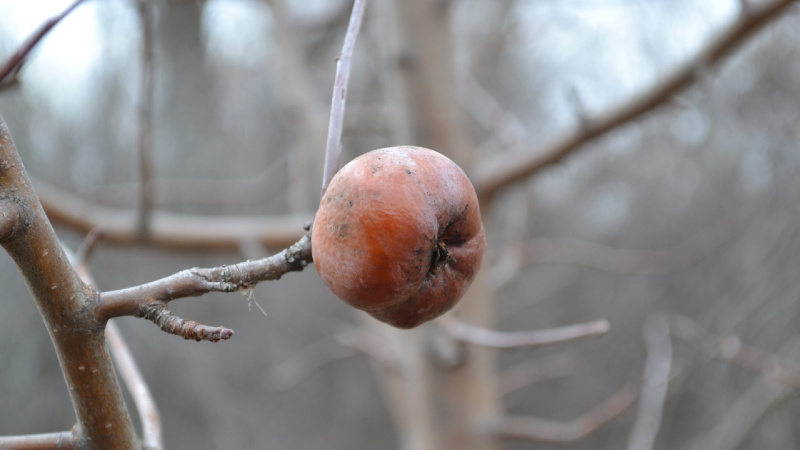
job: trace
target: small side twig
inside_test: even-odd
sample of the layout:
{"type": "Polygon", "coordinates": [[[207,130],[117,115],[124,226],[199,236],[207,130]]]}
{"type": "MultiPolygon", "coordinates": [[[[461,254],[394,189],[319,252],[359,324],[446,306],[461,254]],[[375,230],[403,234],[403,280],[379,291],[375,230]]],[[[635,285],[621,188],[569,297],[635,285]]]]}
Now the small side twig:
{"type": "Polygon", "coordinates": [[[175,315],[162,304],[146,304],[140,306],[138,316],[154,323],[160,327],[164,332],[182,337],[188,340],[217,342],[220,340],[226,340],[233,336],[233,330],[223,327],[215,327],[204,325],[194,321],[183,319],[175,315]]]}
{"type": "Polygon", "coordinates": [[[76,0],[61,13],[44,22],[37,31],[32,34],[22,45],[17,51],[12,54],[0,68],[0,88],[9,86],[13,84],[13,79],[16,75],[27,57],[40,41],[62,20],[85,0],[76,0]]]}
{"type": "Polygon", "coordinates": [[[323,196],[331,180],[338,170],[341,151],[341,141],[347,90],[351,65],[351,60],[366,6],[366,0],[356,0],[353,7],[341,54],[338,59],[331,106],[322,185],[322,194],[323,196]]]}
{"type": "Polygon", "coordinates": [[[60,432],[15,436],[0,436],[0,449],[5,450],[71,450],[76,448],[75,443],[75,437],[72,431],[64,431],[60,432]]]}
{"type": "Polygon", "coordinates": [[[574,442],[585,438],[595,432],[603,426],[626,411],[636,400],[638,396],[638,383],[629,383],[603,402],[581,416],[573,420],[564,422],[534,417],[520,416],[506,416],[501,418],[494,423],[492,429],[495,435],[505,438],[528,439],[546,442],[559,443],[565,443],[574,442]]]}
{"type": "Polygon", "coordinates": [[[473,326],[451,316],[447,316],[440,319],[438,323],[457,340],[468,344],[497,349],[510,349],[522,347],[530,348],[545,345],[567,342],[589,337],[594,337],[606,334],[610,328],[609,321],[602,319],[585,323],[534,331],[522,332],[502,332],[473,326]]]}
{"type": "Polygon", "coordinates": [[[310,236],[307,232],[298,242],[286,249],[272,256],[257,261],[247,261],[233,265],[210,268],[197,268],[184,270],[168,277],[135,287],[102,293],[94,315],[102,322],[114,317],[125,316],[141,317],[152,321],[160,326],[164,331],[190,339],[215,341],[230,338],[233,331],[222,327],[210,327],[176,317],[166,307],[167,302],[180,298],[198,296],[212,292],[233,292],[250,288],[262,281],[279,279],[283,275],[292,271],[301,271],[312,261],[310,236]]]}
{"type": "Polygon", "coordinates": [[[753,372],[761,374],[766,380],[783,384],[796,390],[800,390],[800,365],[791,361],[786,360],[778,356],[740,342],[742,341],[736,336],[722,337],[712,334],[690,318],[683,316],[674,316],[670,322],[671,334],[707,356],[728,361],[753,372]]]}

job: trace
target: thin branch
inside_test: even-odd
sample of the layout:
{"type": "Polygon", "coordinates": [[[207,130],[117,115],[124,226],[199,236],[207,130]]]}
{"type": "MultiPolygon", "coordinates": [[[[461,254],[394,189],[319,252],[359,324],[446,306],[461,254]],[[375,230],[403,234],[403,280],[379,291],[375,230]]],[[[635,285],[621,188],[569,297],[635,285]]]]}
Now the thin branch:
{"type": "MultiPolygon", "coordinates": [[[[307,215],[234,217],[190,215],[158,211],[153,211],[148,243],[152,245],[173,248],[184,248],[218,250],[225,249],[237,250],[243,236],[255,237],[264,246],[270,248],[284,248],[299,239],[303,233],[301,225],[311,218],[307,215]]],[[[137,242],[138,234],[135,225],[136,220],[134,211],[103,207],[61,190],[41,180],[36,180],[36,192],[50,220],[86,234],[98,226],[103,228],[105,235],[105,241],[118,244],[132,244],[137,242]]]]}
{"type": "Polygon", "coordinates": [[[609,321],[602,319],[580,324],[526,332],[503,332],[477,327],[466,323],[452,316],[447,316],[442,318],[437,322],[456,339],[465,343],[485,347],[499,349],[510,349],[522,347],[531,348],[546,345],[568,342],[584,338],[600,336],[606,334],[610,327],[609,321]]]}
{"type": "Polygon", "coordinates": [[[761,374],[766,380],[786,385],[796,390],[800,390],[800,366],[796,363],[754,347],[744,344],[736,336],[722,337],[712,334],[690,318],[683,316],[674,316],[671,320],[671,334],[707,356],[724,360],[735,364],[750,371],[761,374]]]}
{"type": "Polygon", "coordinates": [[[5,450],[71,450],[76,448],[75,443],[75,437],[72,431],[59,432],[16,436],[0,436],[0,449],[5,450]]]}
{"type": "Polygon", "coordinates": [[[605,401],[583,415],[573,420],[564,422],[541,418],[522,416],[507,416],[500,419],[493,425],[492,430],[495,435],[504,438],[529,439],[546,442],[559,443],[568,443],[578,441],[587,437],[615,418],[625,412],[636,400],[638,396],[638,383],[630,383],[615,393],[605,401]]]}
{"type": "Polygon", "coordinates": [[[144,450],[160,450],[164,448],[163,443],[161,423],[156,403],[143,376],[140,371],[137,364],[120,331],[114,322],[110,321],[106,326],[106,334],[107,344],[112,355],[117,370],[133,400],[138,412],[142,428],[142,443],[144,450]]]}
{"type": "MultiPolygon", "coordinates": [[[[98,227],[93,229],[88,233],[75,252],[75,263],[74,265],[80,276],[82,269],[88,274],[87,266],[93,252],[99,242],[103,239],[104,235],[102,228],[98,227]]],[[[84,280],[86,282],[85,277],[84,280]]]]}
{"type": "Polygon", "coordinates": [[[180,331],[182,336],[193,338],[208,336],[214,338],[218,332],[220,338],[225,339],[231,336],[222,328],[199,329],[190,322],[179,322],[165,309],[168,302],[176,299],[201,295],[211,292],[233,292],[251,287],[262,281],[279,279],[283,275],[292,271],[301,271],[312,261],[310,235],[306,234],[297,243],[274,255],[257,261],[247,261],[233,265],[210,268],[196,268],[184,270],[165,278],[134,287],[102,293],[94,314],[102,321],[121,316],[144,317],[157,322],[166,331],[180,331]]]}
{"type": "Polygon", "coordinates": [[[342,144],[341,142],[347,91],[351,65],[351,60],[366,6],[367,0],[355,0],[342,50],[338,58],[331,106],[322,185],[322,195],[324,195],[329,183],[338,170],[342,144]]]}
{"type": "Polygon", "coordinates": [[[508,248],[504,253],[521,253],[521,267],[527,267],[531,265],[550,262],[572,264],[609,272],[630,275],[660,275],[672,273],[685,269],[697,263],[727,243],[742,235],[753,222],[755,215],[749,210],[735,213],[717,220],[677,246],[658,250],[650,250],[615,248],[595,243],[573,239],[559,238],[535,238],[508,248]]]}
{"type": "Polygon", "coordinates": [[[138,107],[139,133],[138,151],[139,155],[140,181],[140,193],[137,225],[139,236],[146,239],[149,234],[153,205],[154,194],[150,183],[152,167],[151,168],[153,134],[152,129],[152,117],[154,98],[155,75],[154,54],[154,34],[153,30],[154,10],[152,0],[138,0],[140,22],[142,37],[141,50],[140,95],[138,107]]]}
{"type": "Polygon", "coordinates": [[[272,387],[277,390],[283,391],[291,389],[314,373],[334,362],[360,355],[362,353],[352,348],[344,346],[329,337],[326,337],[310,344],[279,365],[272,371],[271,380],[272,387]]]}
{"type": "MultiPolygon", "coordinates": [[[[784,385],[777,385],[762,377],[756,377],[737,399],[726,407],[723,417],[715,424],[705,428],[701,434],[689,440],[687,444],[680,447],[685,450],[731,450],[739,448],[743,448],[742,444],[752,432],[766,413],[797,393],[792,387],[784,385]]],[[[779,353],[791,358],[797,358],[800,354],[800,340],[795,336],[780,347],[779,353]]]]}
{"type": "Polygon", "coordinates": [[[552,140],[541,148],[529,150],[520,155],[510,156],[506,154],[494,156],[479,162],[473,168],[473,181],[480,197],[491,197],[499,190],[511,184],[525,179],[547,166],[559,163],[583,145],[619,126],[637,118],[667,102],[679,91],[689,86],[697,80],[702,68],[717,64],[795,2],[791,0],[777,0],[750,6],[747,15],[741,16],[699,50],[696,55],[648,90],[613,109],[593,116],[587,116],[586,120],[552,140]]]}
{"type": "Polygon", "coordinates": [[[647,353],[640,398],[636,418],[628,440],[628,450],[652,450],[660,427],[667,391],[672,361],[672,348],[667,317],[655,316],[647,319],[644,326],[644,337],[647,353]]]}
{"type": "Polygon", "coordinates": [[[41,40],[63,19],[85,0],[76,0],[61,13],[44,22],[37,31],[28,38],[16,52],[12,54],[0,68],[0,89],[13,84],[13,79],[19,71],[26,58],[41,40]]]}
{"type": "Polygon", "coordinates": [[[140,304],[138,311],[138,316],[154,323],[164,332],[182,337],[188,340],[216,342],[220,340],[227,340],[231,338],[234,332],[230,329],[223,327],[217,327],[204,325],[195,321],[187,320],[175,315],[162,304],[140,304]]]}
{"type": "Polygon", "coordinates": [[[498,380],[498,391],[501,396],[505,396],[532,384],[540,382],[568,376],[575,373],[581,365],[580,358],[574,353],[557,353],[540,359],[527,361],[511,367],[499,375],[498,380]]]}

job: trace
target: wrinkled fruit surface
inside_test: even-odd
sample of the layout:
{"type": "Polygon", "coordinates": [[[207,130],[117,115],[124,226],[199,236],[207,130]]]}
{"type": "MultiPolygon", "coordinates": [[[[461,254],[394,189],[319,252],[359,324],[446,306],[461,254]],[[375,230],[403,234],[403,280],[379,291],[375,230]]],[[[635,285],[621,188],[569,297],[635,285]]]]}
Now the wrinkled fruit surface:
{"type": "Polygon", "coordinates": [[[432,150],[416,147],[402,146],[375,150],[356,158],[342,168],[331,181],[318,210],[312,230],[312,252],[316,268],[326,285],[339,297],[352,306],[367,312],[379,320],[400,328],[412,328],[439,316],[452,308],[468,288],[480,266],[485,248],[485,240],[478,202],[474,188],[462,170],[448,158],[432,150]]]}

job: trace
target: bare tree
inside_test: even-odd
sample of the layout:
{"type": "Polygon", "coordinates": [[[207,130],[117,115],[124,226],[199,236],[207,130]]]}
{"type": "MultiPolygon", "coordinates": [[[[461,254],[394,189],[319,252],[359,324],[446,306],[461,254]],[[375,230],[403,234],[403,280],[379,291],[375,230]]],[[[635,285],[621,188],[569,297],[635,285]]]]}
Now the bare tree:
{"type": "MultiPolygon", "coordinates": [[[[113,208],[40,179],[30,180],[4,121],[0,119],[0,242],[21,273],[48,330],[72,401],[77,423],[70,431],[0,438],[0,448],[163,448],[162,427],[152,394],[113,319],[129,316],[151,320],[164,332],[192,340],[215,342],[232,338],[233,329],[186,320],[166,308],[172,300],[217,292],[245,294],[251,301],[256,284],[277,279],[312,265],[310,229],[313,213],[301,207],[317,196],[308,188],[310,167],[322,171],[322,193],[340,165],[349,117],[362,113],[371,117],[386,136],[439,150],[463,166],[477,189],[492,247],[489,261],[455,311],[416,330],[396,330],[359,315],[359,325],[340,328],[274,370],[280,387],[287,390],[328,363],[361,354],[369,356],[403,449],[456,448],[474,450],[502,448],[507,438],[562,444],[582,441],[638,405],[627,448],[654,449],[668,407],[670,382],[688,372],[695,361],[678,364],[670,337],[683,341],[706,357],[725,360],[783,387],[764,403],[766,410],[799,386],[796,363],[730,338],[720,338],[687,317],[652,315],[643,325],[646,356],[643,373],[611,380],[601,399],[571,420],[558,420],[511,412],[502,397],[532,383],[578,370],[573,358],[556,357],[531,366],[530,360],[501,374],[499,361],[507,350],[562,344],[606,334],[618,324],[612,316],[530,331],[499,331],[496,298],[530,264],[545,262],[572,264],[627,275],[663,275],[681,271],[756,227],[750,214],[730,214],[682,244],[665,250],[626,250],[577,240],[528,238],[528,201],[519,186],[553,165],[564,163],[595,141],[678,99],[689,87],[704,83],[713,69],[794,5],[794,1],[740,2],[740,13],[678,66],[662,74],[651,86],[619,104],[591,113],[575,91],[572,96],[575,124],[539,145],[528,144],[519,120],[477,80],[478,63],[460,61],[463,45],[454,28],[456,1],[377,1],[368,8],[366,0],[348,2],[302,21],[280,0],[267,1],[277,29],[284,91],[279,94],[297,138],[287,157],[290,211],[282,215],[204,215],[158,209],[160,196],[175,195],[177,181],[156,178],[155,149],[157,53],[156,10],[174,5],[136,0],[141,36],[139,95],[137,99],[138,203],[131,209],[113,208]],[[99,239],[105,244],[192,250],[236,250],[258,256],[235,264],[182,270],[167,277],[122,289],[99,291],[88,270],[88,260],[99,239]],[[345,115],[351,66],[363,20],[369,45],[359,48],[377,53],[372,82],[389,108],[362,111],[350,105],[345,115]],[[344,44],[337,58],[330,106],[314,92],[318,83],[311,59],[314,49],[345,23],[344,44]],[[64,250],[52,223],[89,235],[74,257],[64,250]],[[137,436],[108,353],[107,344],[136,407],[142,432],[137,436]],[[512,150],[485,151],[476,144],[470,125],[477,122],[489,130],[489,141],[509,143],[512,150]],[[329,120],[324,154],[322,138],[325,115],[329,120]],[[262,257],[263,248],[284,248],[271,256],[262,257]],[[507,215],[507,230],[498,230],[507,215]]],[[[44,25],[0,66],[0,88],[14,90],[24,61],[51,29],[83,3],[79,0],[44,25]]],[[[263,179],[231,181],[195,180],[185,183],[187,193],[221,206],[263,179]]],[[[754,423],[765,412],[732,414],[726,423],[754,423]]],[[[686,445],[703,445],[730,428],[722,425],[686,445]]],[[[502,8],[499,23],[510,23],[515,1],[502,8]]],[[[745,437],[744,433],[723,442],[732,449],[745,437]]],[[[486,39],[488,58],[498,43],[486,39]]]]}

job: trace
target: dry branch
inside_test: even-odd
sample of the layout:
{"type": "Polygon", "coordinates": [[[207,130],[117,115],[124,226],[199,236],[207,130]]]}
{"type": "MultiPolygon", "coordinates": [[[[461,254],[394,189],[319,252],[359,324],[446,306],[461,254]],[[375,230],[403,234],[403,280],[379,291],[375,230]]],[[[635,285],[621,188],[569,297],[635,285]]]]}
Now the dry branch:
{"type": "Polygon", "coordinates": [[[15,436],[0,436],[0,450],[72,450],[76,448],[75,443],[75,434],[71,431],[15,436]]]}
{"type": "Polygon", "coordinates": [[[282,275],[292,271],[301,271],[312,261],[310,235],[306,234],[297,243],[274,255],[257,261],[248,261],[228,266],[187,269],[165,278],[138,286],[100,294],[100,301],[95,311],[98,320],[104,321],[114,317],[124,316],[145,317],[172,331],[178,331],[184,337],[195,339],[199,337],[215,338],[218,331],[223,339],[231,336],[223,329],[199,329],[191,323],[176,321],[165,308],[168,302],[176,299],[203,295],[212,292],[233,292],[251,287],[262,281],[280,279],[282,275]]]}
{"type": "MultiPolygon", "coordinates": [[[[151,217],[149,238],[148,243],[162,247],[217,250],[224,249],[237,250],[242,237],[252,236],[267,248],[286,248],[303,235],[302,224],[310,220],[310,215],[235,217],[225,216],[201,216],[173,213],[155,210],[151,217]]],[[[135,212],[105,207],[97,205],[59,189],[41,180],[36,180],[36,191],[50,220],[86,234],[98,226],[103,228],[105,241],[118,244],[135,244],[138,240],[135,212]]]]}
{"type": "Polygon", "coordinates": [[[477,327],[459,320],[452,316],[447,316],[440,319],[438,323],[457,340],[469,344],[484,347],[499,349],[510,349],[523,347],[530,348],[546,345],[568,342],[584,338],[600,336],[606,334],[610,327],[609,321],[603,319],[585,323],[540,330],[524,332],[503,332],[477,327]]]}
{"type": "Polygon", "coordinates": [[[142,444],[144,450],[160,450],[164,448],[161,427],[161,423],[157,406],[146,382],[138,367],[134,358],[116,324],[112,321],[106,325],[106,335],[107,343],[115,363],[117,370],[133,400],[138,412],[142,428],[142,444]]]}
{"type": "Polygon", "coordinates": [[[13,234],[1,243],[17,265],[34,299],[53,342],[58,359],[67,384],[78,422],[75,429],[76,445],[91,449],[98,448],[131,449],[139,445],[108,355],[105,350],[104,323],[96,321],[91,313],[91,307],[98,299],[97,292],[84,284],[72,268],[35,194],[4,122],[0,117],[0,198],[13,201],[20,209],[20,223],[13,234]]]}
{"type": "Polygon", "coordinates": [[[154,33],[153,28],[154,12],[153,0],[138,0],[138,6],[142,38],[141,47],[141,73],[138,112],[139,139],[138,146],[140,177],[140,193],[137,226],[140,237],[144,238],[148,237],[153,206],[153,192],[150,182],[152,169],[151,165],[153,132],[152,125],[155,80],[154,51],[154,33]]]}
{"type": "Polygon", "coordinates": [[[85,0],[76,0],[61,13],[53,17],[41,25],[39,29],[28,38],[17,51],[13,53],[5,63],[0,68],[0,90],[14,84],[14,80],[26,58],[41,40],[63,19],[85,0]]]}
{"type": "Polygon", "coordinates": [[[338,58],[331,105],[322,184],[322,196],[331,180],[338,170],[342,144],[341,145],[347,91],[349,80],[352,56],[366,7],[366,0],[356,0],[354,4],[343,45],[342,50],[338,58]]]}
{"type": "Polygon", "coordinates": [[[604,425],[625,412],[636,400],[638,396],[638,383],[632,383],[625,386],[602,403],[583,415],[573,420],[564,422],[541,418],[521,416],[507,416],[500,419],[491,427],[495,435],[505,438],[528,439],[546,442],[561,443],[574,442],[583,439],[595,432],[604,425]]]}
{"type": "Polygon", "coordinates": [[[596,115],[588,115],[575,126],[541,147],[514,156],[506,154],[491,157],[476,163],[472,170],[473,181],[480,195],[485,198],[493,196],[497,191],[511,184],[525,179],[547,166],[559,163],[584,144],[623,124],[642,116],[668,101],[679,91],[693,84],[706,69],[718,63],[791,5],[794,0],[774,0],[749,7],[736,21],[713,38],[690,59],[645,92],[612,109],[596,115]]]}
{"type": "Polygon", "coordinates": [[[717,336],[709,332],[690,318],[683,316],[676,316],[671,319],[671,334],[707,356],[728,361],[753,372],[761,374],[766,380],[776,382],[791,387],[796,390],[800,389],[800,365],[741,342],[739,338],[734,336],[724,337],[717,336]]]}
{"type": "Polygon", "coordinates": [[[640,398],[636,419],[629,437],[627,450],[652,450],[660,427],[672,363],[672,346],[667,318],[662,316],[656,316],[646,319],[644,327],[644,337],[647,353],[640,398]]]}

